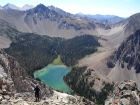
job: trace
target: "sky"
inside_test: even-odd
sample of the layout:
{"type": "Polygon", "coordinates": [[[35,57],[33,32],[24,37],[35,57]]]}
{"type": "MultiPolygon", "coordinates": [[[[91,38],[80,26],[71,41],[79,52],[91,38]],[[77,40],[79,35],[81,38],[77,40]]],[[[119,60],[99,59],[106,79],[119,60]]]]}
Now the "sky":
{"type": "Polygon", "coordinates": [[[136,13],[139,13],[140,11],[140,0],[1,0],[0,5],[3,6],[7,4],[8,3],[14,4],[15,5],[21,7],[26,4],[34,5],[35,6],[41,3],[47,6],[53,5],[54,6],[64,10],[64,11],[72,13],[72,14],[81,13],[95,15],[95,14],[110,15],[116,15],[122,17],[128,17],[136,13]]]}

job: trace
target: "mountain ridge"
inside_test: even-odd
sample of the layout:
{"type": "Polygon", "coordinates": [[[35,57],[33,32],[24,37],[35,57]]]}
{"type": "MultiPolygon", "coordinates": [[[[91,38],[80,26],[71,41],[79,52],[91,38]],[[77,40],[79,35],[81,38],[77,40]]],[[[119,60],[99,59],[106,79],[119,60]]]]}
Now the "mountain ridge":
{"type": "Polygon", "coordinates": [[[8,3],[2,7],[1,5],[1,9],[11,10],[15,10],[24,11],[34,8],[34,7],[35,6],[26,4],[22,7],[19,7],[13,4],[9,3],[8,3]]]}
{"type": "Polygon", "coordinates": [[[12,4],[8,3],[4,6],[3,5],[3,9],[11,10],[12,9],[17,10],[21,9],[20,8],[12,4]]]}
{"type": "Polygon", "coordinates": [[[90,20],[80,19],[75,19],[67,17],[56,12],[47,8],[47,7],[42,4],[40,4],[34,8],[26,11],[18,11],[14,10],[10,11],[0,11],[0,18],[1,18],[6,21],[13,24],[14,25],[21,31],[26,32],[31,32],[36,33],[42,35],[48,35],[54,37],[60,37],[71,38],[77,36],[81,34],[88,34],[95,35],[99,35],[97,28],[105,29],[106,27],[106,25],[99,25],[94,22],[90,20]],[[103,27],[100,27],[101,26],[103,27]]]}

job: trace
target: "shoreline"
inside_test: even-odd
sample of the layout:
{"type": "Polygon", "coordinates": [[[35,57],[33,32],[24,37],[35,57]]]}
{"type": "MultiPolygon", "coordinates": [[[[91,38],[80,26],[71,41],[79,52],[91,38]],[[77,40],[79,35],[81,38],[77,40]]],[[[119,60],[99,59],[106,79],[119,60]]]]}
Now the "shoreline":
{"type": "Polygon", "coordinates": [[[39,70],[36,70],[34,73],[34,78],[38,78],[47,85],[54,89],[55,90],[62,91],[62,92],[70,94],[72,91],[72,90],[67,84],[64,80],[63,78],[65,78],[63,77],[67,75],[67,73],[59,79],[61,80],[59,81],[62,81],[62,84],[66,85],[63,87],[65,87],[64,91],[63,89],[57,89],[57,86],[56,88],[52,86],[54,85],[51,86],[45,82],[45,81],[40,79],[38,75],[37,77],[37,74],[42,72],[45,71],[47,70],[45,69],[47,69],[51,66],[57,67],[61,67],[67,69],[69,72],[68,73],[71,71],[70,68],[69,68],[65,65],[57,65],[49,64],[49,65],[39,70]]]}

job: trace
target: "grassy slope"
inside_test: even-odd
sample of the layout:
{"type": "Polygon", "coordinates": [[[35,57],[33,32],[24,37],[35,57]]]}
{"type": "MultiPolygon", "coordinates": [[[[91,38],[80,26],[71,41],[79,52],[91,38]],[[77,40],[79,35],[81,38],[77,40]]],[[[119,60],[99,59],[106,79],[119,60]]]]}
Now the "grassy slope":
{"type": "Polygon", "coordinates": [[[50,64],[57,65],[63,65],[62,61],[61,60],[60,55],[58,55],[58,57],[50,64]]]}

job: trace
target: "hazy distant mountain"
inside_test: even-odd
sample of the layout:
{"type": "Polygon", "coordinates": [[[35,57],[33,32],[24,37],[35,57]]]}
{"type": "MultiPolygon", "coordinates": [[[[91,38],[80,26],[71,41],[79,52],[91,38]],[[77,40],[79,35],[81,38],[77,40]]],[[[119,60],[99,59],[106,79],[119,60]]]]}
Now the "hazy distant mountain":
{"type": "Polygon", "coordinates": [[[87,18],[87,19],[91,19],[96,22],[104,24],[110,24],[111,25],[119,22],[125,19],[123,18],[118,16],[112,15],[102,15],[98,14],[94,15],[86,14],[79,13],[75,15],[80,16],[87,18]]]}
{"type": "Polygon", "coordinates": [[[111,25],[122,21],[126,19],[116,16],[113,16],[115,17],[101,19],[95,19],[93,18],[94,21],[100,23],[107,24],[111,25]]]}
{"type": "Polygon", "coordinates": [[[1,5],[0,7],[0,10],[3,9],[1,5]]]}
{"type": "Polygon", "coordinates": [[[118,16],[115,16],[106,20],[106,24],[114,24],[122,21],[126,19],[123,18],[118,16]]]}
{"type": "Polygon", "coordinates": [[[86,17],[96,19],[107,19],[115,17],[115,15],[103,15],[98,14],[94,15],[86,15],[86,17]]]}
{"type": "Polygon", "coordinates": [[[20,8],[12,4],[9,3],[7,4],[4,6],[3,5],[3,9],[12,10],[20,10],[20,8]]]}
{"type": "Polygon", "coordinates": [[[34,7],[35,6],[26,4],[21,8],[15,5],[9,3],[7,4],[6,5],[2,7],[1,5],[0,8],[1,9],[14,10],[18,10],[23,11],[28,10],[34,8],[34,7]]]}
{"type": "Polygon", "coordinates": [[[90,19],[94,21],[95,22],[96,22],[104,24],[113,24],[121,21],[125,19],[118,16],[112,15],[102,15],[98,14],[94,15],[84,14],[83,13],[73,14],[66,12],[63,10],[53,6],[49,6],[47,7],[51,10],[53,10],[65,16],[77,19],[90,19]]]}
{"type": "Polygon", "coordinates": [[[20,9],[23,10],[28,10],[34,8],[36,6],[26,4],[20,9]]]}

